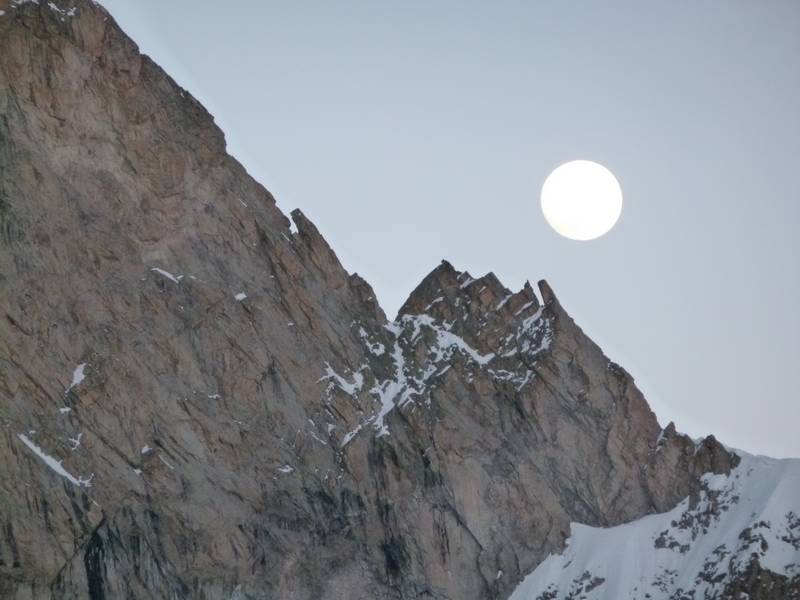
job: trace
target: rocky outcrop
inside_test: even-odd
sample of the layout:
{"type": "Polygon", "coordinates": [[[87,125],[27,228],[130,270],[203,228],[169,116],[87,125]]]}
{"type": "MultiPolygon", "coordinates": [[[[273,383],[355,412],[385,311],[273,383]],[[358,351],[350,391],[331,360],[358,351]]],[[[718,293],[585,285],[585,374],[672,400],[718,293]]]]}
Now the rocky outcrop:
{"type": "Polygon", "coordinates": [[[663,432],[629,374],[608,359],[571,319],[545,282],[512,294],[491,274],[475,280],[444,262],[423,281],[390,323],[363,278],[346,272],[315,226],[298,211],[292,213],[293,228],[269,194],[226,153],[224,137],[209,114],[128,39],[102,7],[88,0],[54,3],[0,0],[0,528],[0,596],[11,598],[412,598],[464,599],[503,598],[550,553],[562,550],[573,520],[602,528],[673,508],[683,497],[700,494],[702,473],[728,473],[739,461],[710,436],[699,445],[669,428],[663,432]]]}

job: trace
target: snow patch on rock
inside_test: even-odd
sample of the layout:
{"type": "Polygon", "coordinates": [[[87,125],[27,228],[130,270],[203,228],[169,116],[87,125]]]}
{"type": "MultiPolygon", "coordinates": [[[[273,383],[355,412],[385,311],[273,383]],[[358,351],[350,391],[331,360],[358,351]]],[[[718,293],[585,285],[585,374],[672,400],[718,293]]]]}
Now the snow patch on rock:
{"type": "Polygon", "coordinates": [[[75,476],[70,473],[62,466],[62,462],[47,454],[35,443],[22,433],[16,436],[39,458],[53,471],[73,484],[79,487],[90,487],[93,475],[87,477],[75,476]]]}
{"type": "Polygon", "coordinates": [[[156,267],[152,267],[150,270],[173,282],[179,284],[181,279],[183,278],[183,275],[176,276],[169,272],[160,268],[156,267]]]}
{"type": "Polygon", "coordinates": [[[522,320],[514,331],[503,339],[498,352],[481,352],[453,331],[453,323],[439,321],[427,314],[404,315],[394,322],[384,326],[380,336],[391,338],[391,351],[387,352],[385,344],[372,341],[380,335],[368,332],[359,324],[357,332],[365,347],[365,361],[352,372],[352,381],[337,372],[326,362],[324,375],[318,381],[328,381],[324,399],[329,403],[337,388],[357,401],[363,390],[367,389],[375,404],[343,437],[339,446],[344,447],[366,428],[372,428],[377,438],[389,434],[386,418],[394,410],[420,400],[426,405],[430,405],[430,393],[439,379],[458,361],[468,369],[480,370],[498,384],[510,385],[518,393],[536,376],[530,367],[536,355],[549,347],[552,337],[552,326],[540,310],[533,315],[522,320]],[[517,357],[509,361],[503,358],[518,354],[526,356],[526,362],[521,364],[517,357]],[[387,367],[391,375],[387,377],[375,373],[387,373],[387,367]],[[386,354],[392,363],[386,364],[386,354]]]}
{"type": "Polygon", "coordinates": [[[74,369],[71,382],[69,386],[65,389],[65,396],[73,389],[82,383],[85,379],[85,369],[88,363],[81,363],[74,369]]]}

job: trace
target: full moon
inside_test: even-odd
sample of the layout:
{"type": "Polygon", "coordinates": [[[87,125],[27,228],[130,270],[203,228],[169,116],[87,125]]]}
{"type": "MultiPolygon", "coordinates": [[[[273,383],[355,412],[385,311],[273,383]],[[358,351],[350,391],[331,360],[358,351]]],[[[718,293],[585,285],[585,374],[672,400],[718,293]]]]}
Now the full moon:
{"type": "Polygon", "coordinates": [[[541,205],[544,216],[549,225],[558,233],[570,239],[583,241],[595,239],[607,233],[616,223],[622,211],[622,191],[616,178],[607,168],[595,162],[584,160],[576,160],[563,164],[555,169],[544,182],[541,193],[541,205]]]}

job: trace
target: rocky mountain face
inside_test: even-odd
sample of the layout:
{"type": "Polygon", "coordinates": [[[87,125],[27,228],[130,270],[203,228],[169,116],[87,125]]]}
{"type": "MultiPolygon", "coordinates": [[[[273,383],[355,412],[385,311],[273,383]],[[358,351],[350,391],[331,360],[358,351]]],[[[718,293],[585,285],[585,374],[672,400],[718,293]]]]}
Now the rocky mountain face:
{"type": "MultiPolygon", "coordinates": [[[[667,511],[707,506],[709,478],[734,476],[741,460],[710,436],[699,443],[659,425],[628,372],[609,360],[573,321],[545,282],[511,293],[491,274],[475,279],[443,262],[414,290],[394,321],[387,320],[366,281],[344,269],[314,225],[298,210],[287,220],[270,196],[225,150],[225,137],[202,106],[137,49],[102,7],[89,1],[0,0],[0,531],[0,598],[397,599],[506,599],[548,556],[564,552],[572,522],[603,529],[667,511]]],[[[744,575],[732,569],[729,579],[754,598],[776,598],[754,584],[772,573],[755,558],[744,575]]],[[[788,573],[769,575],[791,592],[800,586],[788,573]]],[[[560,583],[550,580],[539,598],[557,598],[560,583]]]]}

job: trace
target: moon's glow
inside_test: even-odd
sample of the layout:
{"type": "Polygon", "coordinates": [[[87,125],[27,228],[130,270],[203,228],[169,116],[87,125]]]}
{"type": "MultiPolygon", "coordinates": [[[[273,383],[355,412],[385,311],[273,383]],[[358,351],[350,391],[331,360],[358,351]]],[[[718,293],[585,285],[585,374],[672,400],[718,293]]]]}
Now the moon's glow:
{"type": "Polygon", "coordinates": [[[607,168],[595,162],[584,160],[575,160],[561,165],[548,176],[543,185],[541,193],[541,207],[546,220],[555,231],[568,238],[575,240],[589,240],[597,238],[608,232],[617,222],[622,210],[622,191],[616,178],[607,168]]]}

